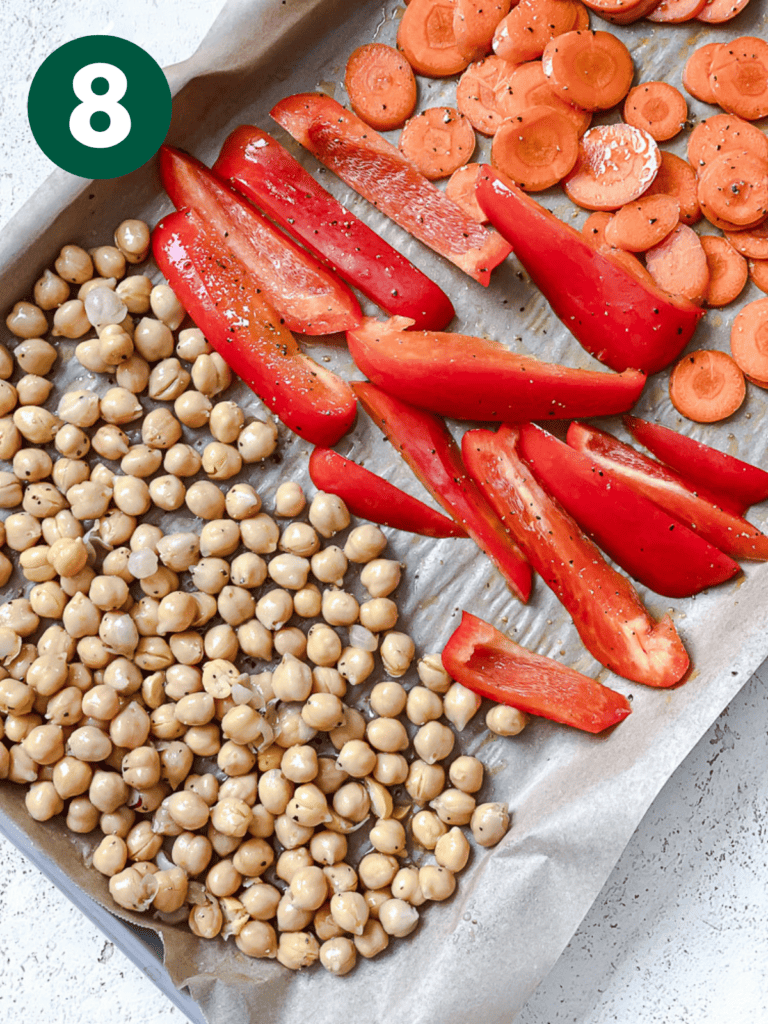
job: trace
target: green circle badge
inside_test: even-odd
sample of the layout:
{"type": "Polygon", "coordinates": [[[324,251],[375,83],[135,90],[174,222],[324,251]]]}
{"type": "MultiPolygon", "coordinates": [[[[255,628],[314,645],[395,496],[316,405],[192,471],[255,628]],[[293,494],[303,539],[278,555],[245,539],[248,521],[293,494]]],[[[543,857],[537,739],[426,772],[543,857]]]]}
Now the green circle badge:
{"type": "Polygon", "coordinates": [[[33,135],[43,152],[57,165],[70,173],[87,178],[114,178],[131,172],[151,159],[165,139],[171,120],[172,100],[169,86],[162,69],[148,53],[136,44],[115,36],[93,35],[79,38],[63,45],[46,58],[33,79],[28,96],[28,118],[33,135]]]}

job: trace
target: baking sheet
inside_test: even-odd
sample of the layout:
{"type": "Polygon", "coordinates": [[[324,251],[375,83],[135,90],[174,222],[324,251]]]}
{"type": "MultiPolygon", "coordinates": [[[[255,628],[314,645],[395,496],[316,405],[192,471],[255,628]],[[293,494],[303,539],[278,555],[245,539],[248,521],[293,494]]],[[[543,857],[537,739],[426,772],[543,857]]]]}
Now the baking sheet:
{"type": "MultiPolygon", "coordinates": [[[[613,677],[587,656],[556,600],[541,586],[525,610],[510,598],[500,578],[469,541],[418,541],[388,530],[392,551],[409,565],[400,599],[404,621],[421,651],[440,648],[467,607],[531,647],[563,659],[633,697],[634,714],[609,737],[589,737],[538,721],[515,740],[490,739],[479,721],[466,729],[461,747],[479,752],[491,770],[482,799],[508,799],[514,815],[509,837],[493,851],[476,850],[451,902],[427,908],[417,933],[341,981],[314,970],[294,977],[276,964],[249,961],[230,943],[202,943],[183,930],[163,925],[167,966],[177,985],[187,983],[210,1020],[290,1021],[301,1012],[320,1022],[342,1019],[364,998],[367,1016],[376,1021],[454,1022],[481,1013],[491,1021],[509,1021],[554,962],[591,903],[643,813],[667,777],[763,658],[765,567],[747,565],[744,580],[675,605],[675,620],[696,666],[687,685],[669,693],[652,692],[613,677]]],[[[291,0],[287,4],[239,1],[228,5],[198,56],[169,75],[178,94],[170,141],[211,162],[229,128],[247,120],[273,131],[267,112],[274,101],[290,92],[320,87],[345,102],[341,82],[345,57],[358,42],[393,40],[401,8],[395,4],[361,3],[351,15],[341,3],[291,0]]],[[[0,292],[6,307],[22,296],[63,242],[102,243],[123,216],[143,215],[152,222],[169,207],[160,198],[154,168],[149,167],[117,182],[86,183],[58,174],[7,229],[0,252],[0,292]]],[[[410,240],[325,172],[321,179],[344,201],[444,286],[458,309],[457,329],[499,338],[512,348],[581,367],[596,365],[549,313],[547,304],[519,274],[514,258],[496,272],[487,291],[410,240]]],[[[760,463],[766,406],[763,392],[751,387],[746,405],[726,425],[689,429],[672,413],[662,373],[650,383],[637,411],[760,463]]],[[[615,31],[628,42],[644,79],[664,78],[678,85],[682,64],[694,46],[738,34],[731,28],[656,27],[644,23],[615,31]]],[[[3,786],[2,798],[11,818],[84,889],[110,906],[103,880],[85,867],[83,839],[26,818],[22,788],[3,786]]],[[[362,416],[352,436],[338,447],[410,488],[410,473],[362,416]]],[[[281,432],[281,464],[255,473],[266,502],[280,479],[290,476],[307,484],[306,445],[281,432]]],[[[727,349],[731,312],[712,311],[693,345],[727,349]]],[[[452,101],[455,82],[421,81],[421,106],[452,101]]],[[[348,376],[359,376],[338,344],[311,342],[311,348],[348,376]]],[[[736,23],[739,34],[765,35],[768,16],[752,4],[736,23]]],[[[569,217],[573,208],[554,191],[543,198],[559,215],[569,217]]],[[[91,379],[78,365],[69,364],[56,383],[91,379]]],[[[318,167],[275,127],[274,132],[313,171],[318,167]]],[[[648,608],[661,615],[670,602],[649,594],[648,608]]],[[[761,295],[751,285],[736,308],[761,295]]],[[[690,110],[703,116],[716,111],[692,101],[690,110]]],[[[243,390],[239,396],[256,413],[260,404],[243,390]]],[[[752,521],[765,528],[766,514],[758,511],[752,521]]],[[[683,154],[684,139],[669,147],[683,154]]]]}

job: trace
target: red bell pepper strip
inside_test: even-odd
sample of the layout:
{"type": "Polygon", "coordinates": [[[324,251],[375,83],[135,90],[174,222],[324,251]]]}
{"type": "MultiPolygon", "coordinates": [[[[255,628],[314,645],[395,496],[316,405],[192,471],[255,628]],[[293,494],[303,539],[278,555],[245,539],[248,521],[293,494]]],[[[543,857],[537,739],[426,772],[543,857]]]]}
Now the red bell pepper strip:
{"type": "Polygon", "coordinates": [[[531,423],[519,428],[518,451],[531,468],[537,479],[607,555],[631,576],[658,594],[670,597],[685,597],[732,578],[740,572],[739,564],[620,480],[609,476],[597,463],[531,423]]]}
{"type": "Polygon", "coordinates": [[[520,646],[483,620],[464,610],[460,625],[449,639],[442,653],[442,662],[447,672],[459,683],[481,696],[513,707],[526,713],[542,717],[592,733],[598,733],[620,722],[631,713],[631,706],[624,696],[575,670],[520,646]]]}
{"type": "Polygon", "coordinates": [[[673,362],[689,342],[703,313],[702,309],[683,299],[675,298],[644,282],[592,247],[578,231],[564,223],[511,183],[506,185],[491,168],[484,168],[478,178],[475,196],[493,225],[512,243],[516,255],[557,316],[590,354],[614,370],[638,369],[648,374],[656,373],[673,362]]]}
{"type": "Polygon", "coordinates": [[[252,281],[242,265],[207,228],[200,215],[191,210],[169,214],[154,229],[152,243],[155,260],[184,307],[213,347],[283,423],[306,440],[316,444],[333,445],[351,428],[356,414],[356,401],[348,384],[301,352],[293,335],[282,324],[278,316],[252,281]]]}
{"type": "Polygon", "coordinates": [[[695,531],[732,558],[762,561],[768,560],[768,537],[746,520],[729,509],[718,507],[711,496],[701,491],[693,491],[679,474],[642,454],[604,431],[588,425],[573,422],[568,429],[567,441],[570,446],[588,456],[614,478],[621,479],[636,491],[643,494],[678,521],[695,531]]]}
{"type": "Polygon", "coordinates": [[[284,98],[271,110],[271,117],[318,159],[361,195],[412,235],[446,258],[483,285],[489,284],[491,271],[509,255],[511,247],[496,231],[484,227],[468,215],[408,162],[399,150],[355,115],[324,94],[306,93],[284,98]]]}
{"type": "Polygon", "coordinates": [[[355,363],[371,382],[409,403],[442,415],[463,420],[523,421],[608,415],[631,408],[640,396],[646,379],[643,374],[632,370],[619,374],[569,368],[513,353],[497,342],[459,334],[403,330],[409,322],[395,318],[385,322],[366,317],[361,326],[347,332],[347,343],[355,363]]]}
{"type": "Polygon", "coordinates": [[[520,457],[517,447],[519,428],[505,425],[497,434],[480,429],[465,434],[461,448],[468,471],[482,489],[499,517],[508,527],[531,564],[567,609],[586,648],[598,661],[622,677],[654,687],[669,687],[679,682],[689,667],[689,658],[669,616],[656,623],[649,616],[632,584],[608,564],[596,546],[582,531],[576,522],[552,499],[520,457]]]}
{"type": "Polygon", "coordinates": [[[369,383],[352,384],[353,391],[370,417],[397,449],[418,478],[436,501],[458,523],[492,561],[505,579],[511,591],[524,603],[529,599],[532,582],[531,568],[507,529],[499,520],[481,491],[467,473],[459,449],[441,418],[404,403],[369,383]]]}
{"type": "Polygon", "coordinates": [[[159,164],[162,183],[177,209],[192,208],[199,213],[207,226],[241,262],[290,330],[310,335],[324,335],[351,329],[362,321],[360,305],[351,290],[293,241],[276,228],[244,199],[219,180],[204,164],[185,153],[165,145],[161,147],[159,164]]]}
{"type": "Polygon", "coordinates": [[[466,531],[458,524],[374,473],[328,448],[316,447],[310,456],[309,463],[310,476],[317,489],[340,496],[354,515],[382,525],[421,535],[440,538],[449,537],[466,537],[466,531]]]}
{"type": "Polygon", "coordinates": [[[658,459],[683,476],[692,490],[703,488],[740,513],[750,506],[768,499],[768,472],[679,433],[669,428],[628,415],[623,418],[626,429],[658,459]]]}
{"type": "Polygon", "coordinates": [[[447,295],[412,263],[342,205],[305,170],[283,146],[258,127],[245,125],[236,129],[225,142],[212,170],[249,199],[269,217],[345,280],[390,314],[411,317],[419,328],[442,330],[454,316],[454,309],[447,295]]]}

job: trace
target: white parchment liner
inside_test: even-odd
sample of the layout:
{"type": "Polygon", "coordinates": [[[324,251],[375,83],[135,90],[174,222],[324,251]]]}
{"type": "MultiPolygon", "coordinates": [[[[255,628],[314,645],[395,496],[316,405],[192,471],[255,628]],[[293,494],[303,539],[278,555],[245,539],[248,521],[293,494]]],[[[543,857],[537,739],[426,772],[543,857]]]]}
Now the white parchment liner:
{"type": "MultiPolygon", "coordinates": [[[[508,801],[514,818],[508,837],[492,851],[475,850],[450,902],[425,907],[419,930],[341,980],[316,969],[294,975],[275,963],[249,960],[230,943],[200,941],[185,929],[124,915],[163,934],[166,967],[177,986],[187,985],[211,1024],[228,1021],[286,1024],[301,1019],[323,1024],[362,1017],[373,1024],[458,1024],[469,1019],[494,1024],[511,1020],[559,956],[599,891],[645,811],[671,773],[764,658],[768,568],[746,563],[744,578],[693,599],[674,602],[644,593],[653,615],[672,610],[695,667],[684,687],[658,692],[617,679],[587,656],[568,617],[540,581],[525,609],[511,598],[498,574],[469,541],[431,541],[388,531],[394,555],[408,564],[400,598],[402,621],[422,653],[442,647],[466,607],[538,652],[557,657],[632,696],[634,713],[608,736],[594,737],[538,720],[513,741],[490,737],[478,716],[461,737],[462,750],[479,753],[490,770],[481,798],[508,801]]],[[[291,92],[320,88],[344,102],[343,67],[352,47],[373,40],[393,43],[401,8],[391,0],[348,5],[335,0],[230,0],[197,55],[168,71],[175,97],[170,141],[211,163],[228,131],[241,122],[256,123],[277,135],[313,172],[319,169],[267,117],[272,103],[291,92]]],[[[142,216],[152,223],[167,209],[153,163],[122,179],[90,183],[57,171],[6,228],[0,241],[0,304],[3,309],[30,293],[32,283],[65,241],[96,245],[108,241],[114,226],[126,216],[142,216]]],[[[454,329],[500,339],[512,349],[574,366],[597,366],[559,323],[512,258],[495,272],[491,288],[484,289],[406,236],[324,171],[324,184],[447,289],[458,311],[454,329]]],[[[663,79],[679,86],[683,63],[696,46],[741,34],[766,35],[768,17],[762,4],[753,3],[732,26],[652,26],[649,22],[612,30],[631,46],[640,80],[663,79]]],[[[756,463],[765,464],[766,393],[752,385],[744,407],[725,424],[699,428],[677,417],[667,398],[665,373],[650,381],[636,411],[756,463]]],[[[104,880],[85,865],[84,853],[95,842],[71,835],[60,823],[37,824],[24,813],[22,788],[3,783],[0,794],[4,811],[72,880],[113,911],[104,880]]],[[[408,471],[363,415],[339,449],[415,493],[421,493],[408,471]]],[[[279,462],[242,474],[262,491],[267,509],[279,479],[296,478],[311,491],[306,465],[308,446],[282,430],[279,462]]],[[[709,312],[691,347],[728,348],[728,329],[736,311],[761,295],[751,284],[733,309],[709,312]]],[[[359,377],[341,341],[311,342],[311,350],[344,375],[359,377]]],[[[74,346],[63,342],[57,392],[76,380],[103,390],[105,386],[67,356],[74,346]]],[[[420,106],[454,102],[455,83],[420,79],[420,106]]],[[[558,189],[540,198],[561,216],[582,221],[558,189]]],[[[260,412],[260,404],[242,385],[235,394],[248,411],[260,412]]],[[[182,512],[157,520],[169,528],[184,528],[182,512]]],[[[691,100],[692,116],[704,117],[718,111],[691,100]]],[[[766,530],[768,514],[760,507],[749,518],[766,530]]],[[[684,155],[685,135],[668,148],[684,155]]],[[[2,597],[16,596],[20,584],[15,579],[2,597]]],[[[366,709],[368,686],[360,688],[360,707],[366,709]]],[[[604,424],[626,437],[617,419],[604,424]]],[[[487,157],[488,143],[482,142],[475,159],[487,157]]]]}

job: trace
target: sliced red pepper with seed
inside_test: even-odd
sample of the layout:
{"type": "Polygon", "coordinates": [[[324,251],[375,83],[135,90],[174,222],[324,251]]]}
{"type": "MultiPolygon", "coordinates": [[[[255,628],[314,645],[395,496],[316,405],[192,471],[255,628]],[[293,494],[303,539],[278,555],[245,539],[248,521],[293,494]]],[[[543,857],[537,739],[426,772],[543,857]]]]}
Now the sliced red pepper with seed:
{"type": "Polygon", "coordinates": [[[668,614],[657,623],[650,617],[630,581],[612,568],[571,516],[546,492],[518,452],[519,427],[505,426],[497,434],[481,429],[464,434],[462,449],[465,465],[536,571],[556,595],[570,615],[586,648],[599,662],[622,677],[654,687],[669,687],[681,681],[689,666],[689,658],[668,614]]]}
{"type": "Polygon", "coordinates": [[[658,459],[682,476],[693,491],[703,488],[722,503],[740,513],[750,506],[768,499],[768,472],[661,425],[627,415],[622,419],[628,431],[658,459]]]}
{"type": "Polygon", "coordinates": [[[514,185],[503,181],[491,168],[483,168],[476,183],[476,197],[490,221],[513,246],[516,255],[557,316],[586,350],[597,359],[618,372],[631,368],[650,374],[657,372],[674,362],[690,340],[704,311],[687,300],[673,297],[640,279],[590,245],[580,233],[560,220],[514,185]]]}
{"type": "Polygon", "coordinates": [[[256,126],[245,125],[236,129],[225,141],[212,170],[250,200],[270,218],[346,281],[390,314],[411,317],[419,328],[442,330],[454,316],[454,309],[447,295],[412,263],[342,205],[306,171],[282,145],[256,126]]]}
{"type": "Polygon", "coordinates": [[[513,707],[525,713],[545,718],[592,733],[598,733],[620,722],[630,714],[632,709],[626,697],[573,669],[518,645],[485,621],[464,610],[460,625],[449,639],[442,653],[443,665],[452,678],[479,695],[513,707]]]}
{"type": "Polygon", "coordinates": [[[466,537],[466,532],[460,525],[371,471],[328,448],[316,447],[310,456],[309,469],[311,479],[319,490],[339,496],[354,515],[382,525],[421,535],[439,538],[450,537],[466,537]]]}
{"type": "Polygon", "coordinates": [[[568,429],[567,441],[570,446],[588,456],[614,478],[622,479],[637,492],[645,495],[674,518],[699,534],[732,558],[762,561],[768,560],[768,537],[746,520],[728,508],[718,507],[712,496],[702,491],[693,491],[678,473],[649,458],[606,432],[592,426],[573,422],[568,429]]]}
{"type": "Polygon", "coordinates": [[[740,572],[739,564],[621,480],[605,472],[601,466],[539,427],[528,423],[519,428],[518,450],[538,480],[606,554],[632,577],[658,594],[670,597],[687,597],[732,578],[740,572]]]}
{"type": "Polygon", "coordinates": [[[294,337],[254,283],[244,267],[208,229],[201,216],[192,209],[169,214],[155,227],[152,238],[153,253],[158,266],[182,304],[213,347],[283,423],[306,440],[321,445],[333,445],[351,428],[356,414],[356,401],[348,384],[301,352],[294,337]]]}
{"type": "Polygon", "coordinates": [[[330,97],[319,93],[305,93],[284,98],[270,111],[273,119],[324,164],[361,195],[412,235],[446,258],[483,285],[488,285],[491,271],[509,255],[511,247],[495,230],[486,228],[474,220],[409,163],[398,149],[377,132],[330,97]]]}
{"type": "Polygon", "coordinates": [[[244,199],[218,179],[204,164],[187,154],[168,146],[162,146],[159,162],[162,183],[177,209],[192,208],[200,214],[207,226],[242,263],[290,330],[310,335],[324,335],[348,330],[362,322],[360,305],[351,290],[293,241],[276,228],[244,199]]]}
{"type": "Polygon", "coordinates": [[[468,474],[459,449],[441,418],[405,403],[369,383],[359,382],[351,386],[366,412],[396,448],[435,500],[465,531],[491,560],[505,579],[511,591],[524,603],[529,599],[532,582],[531,569],[520,549],[492,509],[483,494],[468,474]]]}
{"type": "Polygon", "coordinates": [[[631,369],[620,374],[569,368],[513,353],[497,342],[466,335],[408,330],[410,322],[395,318],[385,322],[367,317],[359,327],[347,332],[348,347],[358,367],[375,384],[411,404],[448,417],[466,420],[523,421],[606,415],[630,409],[639,398],[646,380],[645,375],[631,369]]]}

